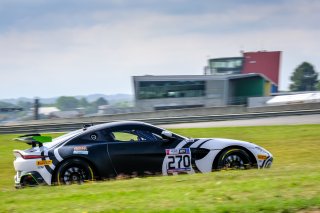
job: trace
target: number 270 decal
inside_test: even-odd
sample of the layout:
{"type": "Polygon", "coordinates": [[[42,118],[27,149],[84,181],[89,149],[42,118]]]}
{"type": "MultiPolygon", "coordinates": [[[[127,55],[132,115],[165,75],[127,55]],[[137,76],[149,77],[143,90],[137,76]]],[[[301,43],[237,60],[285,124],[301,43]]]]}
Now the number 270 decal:
{"type": "Polygon", "coordinates": [[[190,148],[183,148],[179,149],[166,149],[166,154],[168,158],[167,165],[167,171],[168,173],[181,172],[186,172],[191,171],[191,155],[190,148]]]}

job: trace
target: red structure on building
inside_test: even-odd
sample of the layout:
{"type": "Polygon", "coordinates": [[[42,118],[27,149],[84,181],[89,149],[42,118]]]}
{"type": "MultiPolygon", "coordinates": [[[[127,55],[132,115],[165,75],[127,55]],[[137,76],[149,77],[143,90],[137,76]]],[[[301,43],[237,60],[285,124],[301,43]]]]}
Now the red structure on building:
{"type": "Polygon", "coordinates": [[[279,77],[280,63],[281,51],[274,51],[270,52],[264,51],[261,51],[257,52],[247,52],[243,53],[243,59],[244,57],[242,73],[244,74],[251,73],[260,73],[264,75],[272,81],[278,86],[279,84],[279,77]]]}

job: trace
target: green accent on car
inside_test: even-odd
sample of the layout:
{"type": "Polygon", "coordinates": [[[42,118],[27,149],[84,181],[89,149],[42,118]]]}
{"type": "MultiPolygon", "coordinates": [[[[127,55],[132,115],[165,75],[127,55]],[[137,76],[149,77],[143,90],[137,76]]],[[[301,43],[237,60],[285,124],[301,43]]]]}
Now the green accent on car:
{"type": "Polygon", "coordinates": [[[43,143],[48,142],[52,142],[52,137],[50,136],[33,136],[32,139],[37,142],[43,143]]]}

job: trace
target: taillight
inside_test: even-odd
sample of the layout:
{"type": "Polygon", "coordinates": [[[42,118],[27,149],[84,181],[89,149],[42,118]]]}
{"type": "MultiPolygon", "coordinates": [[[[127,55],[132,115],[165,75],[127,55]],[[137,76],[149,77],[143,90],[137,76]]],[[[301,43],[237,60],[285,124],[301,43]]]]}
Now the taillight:
{"type": "Polygon", "coordinates": [[[19,155],[24,159],[34,159],[46,157],[48,156],[36,155],[24,155],[21,153],[17,151],[15,152],[14,153],[16,157],[18,153],[18,155],[19,155]]]}
{"type": "Polygon", "coordinates": [[[22,158],[27,159],[33,159],[45,157],[46,156],[36,155],[23,155],[25,156],[22,155],[21,154],[22,158]]]}

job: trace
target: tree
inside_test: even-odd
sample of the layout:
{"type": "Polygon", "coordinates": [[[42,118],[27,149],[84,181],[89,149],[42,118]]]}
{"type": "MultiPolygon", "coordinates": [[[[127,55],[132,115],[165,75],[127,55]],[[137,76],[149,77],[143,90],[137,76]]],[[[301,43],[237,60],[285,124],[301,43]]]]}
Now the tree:
{"type": "Polygon", "coordinates": [[[15,105],[7,102],[0,101],[0,108],[6,108],[17,107],[15,105]]]}
{"type": "Polygon", "coordinates": [[[296,68],[293,74],[290,79],[293,83],[290,86],[290,90],[293,91],[311,91],[316,89],[316,85],[318,81],[317,82],[318,75],[311,64],[307,62],[304,62],[296,68]]]}
{"type": "Polygon", "coordinates": [[[34,107],[34,103],[27,101],[23,101],[19,100],[17,104],[19,106],[25,109],[29,109],[33,107],[34,107]]]}
{"type": "Polygon", "coordinates": [[[320,82],[319,80],[316,86],[316,89],[320,91],[320,82]]]}
{"type": "Polygon", "coordinates": [[[66,96],[62,96],[58,98],[56,102],[56,106],[61,110],[65,111],[68,110],[72,110],[78,107],[79,105],[79,100],[74,97],[66,96]]]}
{"type": "Polygon", "coordinates": [[[94,103],[96,106],[107,105],[108,105],[108,101],[105,99],[101,97],[94,102],[94,103]]]}
{"type": "Polygon", "coordinates": [[[86,108],[87,107],[90,105],[86,98],[82,97],[84,98],[81,98],[79,101],[79,106],[86,108]]]}

